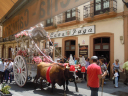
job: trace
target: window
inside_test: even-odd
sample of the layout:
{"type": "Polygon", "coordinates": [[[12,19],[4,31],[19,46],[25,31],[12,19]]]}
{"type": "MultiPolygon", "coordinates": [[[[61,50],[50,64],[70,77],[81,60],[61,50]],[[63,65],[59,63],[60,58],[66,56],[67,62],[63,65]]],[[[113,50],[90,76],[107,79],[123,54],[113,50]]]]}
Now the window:
{"type": "Polygon", "coordinates": [[[94,44],[102,43],[101,42],[101,38],[98,38],[94,39],[94,44]]]}
{"type": "Polygon", "coordinates": [[[65,16],[66,14],[65,18],[65,21],[68,22],[76,19],[76,8],[73,8],[73,9],[66,11],[65,16]]]}
{"type": "Polygon", "coordinates": [[[73,40],[69,41],[66,41],[65,43],[65,47],[66,51],[75,51],[75,41],[73,40]]]}
{"type": "Polygon", "coordinates": [[[95,0],[94,5],[95,3],[94,11],[95,9],[95,15],[101,14],[107,12],[111,11],[108,9],[110,9],[109,6],[109,2],[110,4],[109,0],[95,0]]]}
{"type": "Polygon", "coordinates": [[[100,51],[106,51],[107,50],[108,51],[110,47],[110,37],[103,37],[99,38],[95,38],[94,41],[94,50],[97,51],[97,50],[100,51]]]}
{"type": "Polygon", "coordinates": [[[66,51],[70,50],[70,41],[66,41],[66,51]]]}
{"type": "Polygon", "coordinates": [[[47,19],[46,22],[46,28],[48,26],[52,26],[53,24],[53,18],[49,18],[51,19],[47,19]]]}

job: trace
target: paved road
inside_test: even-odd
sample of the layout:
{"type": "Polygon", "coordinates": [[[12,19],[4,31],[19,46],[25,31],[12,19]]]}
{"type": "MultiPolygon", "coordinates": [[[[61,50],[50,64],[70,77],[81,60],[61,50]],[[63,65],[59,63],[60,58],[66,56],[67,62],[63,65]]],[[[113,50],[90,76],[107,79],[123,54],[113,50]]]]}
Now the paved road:
{"type": "MultiPolygon", "coordinates": [[[[8,84],[11,86],[11,90],[10,91],[12,92],[13,96],[62,96],[63,94],[63,89],[62,91],[63,87],[61,85],[61,87],[57,85],[55,86],[58,88],[54,89],[54,93],[52,94],[50,94],[50,90],[51,88],[44,85],[43,86],[44,90],[40,90],[39,85],[36,90],[35,88],[34,90],[34,84],[30,82],[25,85],[25,87],[21,88],[16,85],[15,82],[12,84],[8,84]]],[[[114,88],[112,82],[113,81],[107,81],[105,82],[108,84],[104,85],[103,93],[103,96],[128,96],[128,86],[123,85],[120,81],[119,84],[119,88],[114,88]]],[[[79,83],[77,84],[79,89],[79,92],[75,92],[75,90],[74,83],[70,83],[69,86],[69,90],[71,91],[67,92],[67,96],[90,96],[90,92],[89,88],[86,87],[86,82],[81,82],[83,83],[79,83]]],[[[99,91],[99,96],[101,96],[101,92],[102,88],[100,88],[99,91]]]]}

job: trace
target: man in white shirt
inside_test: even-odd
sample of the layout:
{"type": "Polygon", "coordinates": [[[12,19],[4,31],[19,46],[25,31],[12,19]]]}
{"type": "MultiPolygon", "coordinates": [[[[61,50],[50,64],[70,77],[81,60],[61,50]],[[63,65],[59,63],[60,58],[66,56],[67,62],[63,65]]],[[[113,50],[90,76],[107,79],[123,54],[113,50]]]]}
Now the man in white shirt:
{"type": "Polygon", "coordinates": [[[1,79],[0,77],[1,83],[3,83],[4,73],[4,60],[3,58],[1,62],[0,60],[0,73],[1,79]]]}
{"type": "Polygon", "coordinates": [[[5,59],[4,60],[4,78],[6,81],[6,69],[5,68],[8,62],[7,61],[9,60],[5,59]]]}
{"type": "MultiPolygon", "coordinates": [[[[8,59],[9,62],[6,64],[5,68],[6,74],[5,72],[6,78],[6,84],[8,81],[9,74],[10,72],[11,73],[13,69],[13,65],[11,61],[11,58],[8,59]]],[[[12,75],[10,74],[10,84],[12,81],[12,75]]]]}

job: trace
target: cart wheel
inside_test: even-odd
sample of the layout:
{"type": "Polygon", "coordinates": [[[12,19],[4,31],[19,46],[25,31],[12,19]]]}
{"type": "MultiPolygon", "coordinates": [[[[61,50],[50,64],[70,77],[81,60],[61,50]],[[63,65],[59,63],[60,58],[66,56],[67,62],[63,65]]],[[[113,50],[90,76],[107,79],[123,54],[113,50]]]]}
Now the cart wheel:
{"type": "Polygon", "coordinates": [[[22,87],[26,84],[27,80],[27,67],[25,59],[21,56],[19,55],[15,57],[14,62],[13,69],[14,75],[14,79],[18,86],[22,87]]]}

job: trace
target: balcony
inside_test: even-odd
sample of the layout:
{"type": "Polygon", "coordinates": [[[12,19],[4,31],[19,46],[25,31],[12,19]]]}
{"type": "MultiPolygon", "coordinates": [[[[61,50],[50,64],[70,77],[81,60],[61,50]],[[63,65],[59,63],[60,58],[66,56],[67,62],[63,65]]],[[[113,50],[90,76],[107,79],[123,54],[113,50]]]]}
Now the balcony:
{"type": "Polygon", "coordinates": [[[79,23],[80,19],[80,10],[76,8],[74,8],[72,9],[67,11],[57,16],[58,21],[57,19],[58,23],[57,21],[57,27],[61,27],[73,25],[79,23]]]}
{"type": "Polygon", "coordinates": [[[53,18],[48,19],[44,21],[43,20],[44,29],[47,30],[55,29],[56,27],[56,22],[55,17],[53,18]]]}
{"type": "Polygon", "coordinates": [[[4,42],[11,41],[15,40],[15,35],[11,35],[11,36],[5,38],[1,37],[0,38],[0,42],[4,42]]]}
{"type": "Polygon", "coordinates": [[[117,0],[104,0],[101,2],[97,2],[93,3],[95,2],[88,4],[90,5],[86,5],[83,7],[84,13],[83,12],[84,15],[84,21],[88,22],[92,22],[95,21],[109,18],[116,17],[117,13],[117,0]]]}

